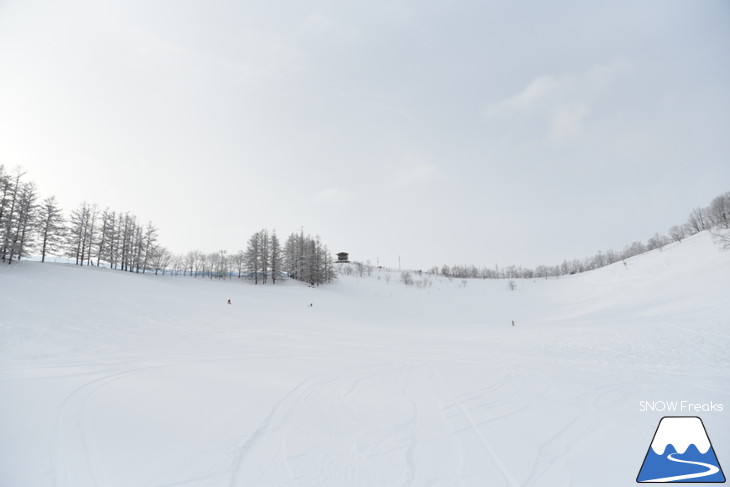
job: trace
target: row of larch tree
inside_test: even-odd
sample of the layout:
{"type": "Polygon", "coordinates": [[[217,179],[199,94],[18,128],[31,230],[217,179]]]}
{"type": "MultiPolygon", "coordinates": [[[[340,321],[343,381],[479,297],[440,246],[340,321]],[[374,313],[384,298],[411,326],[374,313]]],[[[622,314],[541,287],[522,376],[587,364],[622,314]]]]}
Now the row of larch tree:
{"type": "Polygon", "coordinates": [[[256,233],[248,240],[246,248],[231,255],[224,251],[208,254],[194,250],[183,255],[175,255],[159,243],[158,229],[151,223],[141,224],[133,214],[101,209],[95,204],[83,203],[66,218],[56,199],[52,196],[40,201],[35,183],[24,181],[25,173],[19,168],[10,173],[0,164],[0,261],[10,264],[28,255],[38,255],[43,263],[49,255],[62,255],[79,265],[104,266],[125,271],[141,273],[148,272],[215,278],[247,278],[258,284],[275,283],[284,275],[316,285],[331,282],[335,275],[331,254],[318,237],[305,236],[303,231],[290,235],[283,246],[275,231],[262,230],[256,233]]]}
{"type": "MultiPolygon", "coordinates": [[[[65,243],[68,256],[74,260],[77,265],[99,265],[103,262],[113,269],[120,269],[124,271],[144,272],[148,270],[160,270],[156,265],[161,262],[160,258],[165,254],[166,250],[158,244],[158,230],[151,222],[145,225],[140,224],[135,216],[128,213],[120,213],[107,209],[100,211],[96,205],[83,203],[72,212],[66,228],[65,243]]],[[[40,259],[44,260],[45,256],[42,252],[40,259]]]]}
{"type": "Polygon", "coordinates": [[[153,269],[165,251],[158,243],[158,230],[150,223],[142,226],[132,214],[99,209],[97,205],[84,202],[66,218],[56,199],[52,196],[40,201],[35,183],[22,180],[25,175],[20,168],[10,174],[0,164],[0,241],[2,245],[0,252],[0,261],[9,263],[32,254],[39,255],[43,263],[49,255],[64,255],[79,265],[106,265],[114,269],[139,272],[153,269]]]}
{"type": "Polygon", "coordinates": [[[478,267],[474,265],[459,265],[435,267],[428,272],[456,278],[480,278],[484,279],[499,278],[513,279],[518,278],[546,278],[579,273],[600,268],[656,249],[661,249],[671,242],[680,242],[685,238],[704,231],[711,231],[719,244],[726,248],[730,249],[730,227],[730,191],[714,198],[708,207],[699,207],[692,210],[684,224],[671,226],[666,235],[655,233],[645,244],[637,240],[620,251],[613,250],[601,251],[592,256],[582,259],[565,260],[559,265],[543,265],[532,268],[527,268],[513,265],[501,268],[497,266],[494,268],[478,267]]]}
{"type": "Polygon", "coordinates": [[[10,263],[22,257],[32,239],[32,234],[34,227],[33,216],[38,196],[35,184],[22,181],[23,173],[19,170],[14,174],[6,174],[2,165],[0,165],[0,260],[10,263]]]}
{"type": "Polygon", "coordinates": [[[230,254],[223,250],[213,253],[204,253],[200,251],[191,251],[181,256],[172,256],[164,269],[175,275],[187,275],[195,277],[218,278],[247,278],[255,284],[275,284],[283,277],[293,278],[314,285],[330,283],[336,276],[334,263],[330,252],[318,237],[305,236],[302,229],[299,233],[290,234],[283,246],[276,232],[263,229],[251,235],[247,242],[246,249],[230,254]]]}
{"type": "Polygon", "coordinates": [[[302,230],[299,234],[291,234],[284,245],[283,254],[286,273],[296,279],[312,284],[329,283],[335,276],[334,262],[328,249],[321,241],[319,237],[305,236],[302,230]]]}

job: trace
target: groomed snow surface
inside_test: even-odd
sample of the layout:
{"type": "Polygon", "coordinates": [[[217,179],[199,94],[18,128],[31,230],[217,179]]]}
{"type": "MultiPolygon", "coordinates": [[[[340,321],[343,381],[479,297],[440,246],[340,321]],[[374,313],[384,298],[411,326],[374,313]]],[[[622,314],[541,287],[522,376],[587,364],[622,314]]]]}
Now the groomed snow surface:
{"type": "Polygon", "coordinates": [[[291,281],[275,286],[255,286],[246,282],[140,275],[94,268],[28,262],[0,267],[0,481],[2,487],[169,486],[515,486],[577,487],[633,485],[660,418],[682,412],[640,412],[640,400],[724,404],[724,412],[684,412],[702,418],[721,464],[730,462],[730,252],[719,251],[706,232],[681,242],[593,272],[550,280],[519,280],[513,292],[504,280],[452,280],[436,276],[430,287],[403,286],[397,273],[375,272],[370,276],[342,276],[335,284],[314,288],[291,281]]]}

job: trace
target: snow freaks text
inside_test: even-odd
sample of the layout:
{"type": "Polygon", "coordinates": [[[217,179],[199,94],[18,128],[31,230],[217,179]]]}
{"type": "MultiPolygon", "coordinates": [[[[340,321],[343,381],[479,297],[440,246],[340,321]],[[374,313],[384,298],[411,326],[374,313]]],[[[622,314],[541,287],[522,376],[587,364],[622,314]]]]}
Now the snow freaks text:
{"type": "Polygon", "coordinates": [[[708,412],[723,412],[724,408],[723,404],[714,402],[706,403],[696,403],[684,400],[680,401],[646,401],[642,400],[639,404],[639,412],[658,412],[685,413],[689,414],[693,413],[708,412]]]}

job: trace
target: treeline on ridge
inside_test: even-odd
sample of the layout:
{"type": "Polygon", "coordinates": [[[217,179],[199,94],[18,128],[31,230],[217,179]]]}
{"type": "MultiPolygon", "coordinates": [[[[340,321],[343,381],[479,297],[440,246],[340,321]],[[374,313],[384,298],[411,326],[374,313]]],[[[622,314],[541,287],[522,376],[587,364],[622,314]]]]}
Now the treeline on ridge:
{"type": "Polygon", "coordinates": [[[220,278],[238,277],[251,279],[255,284],[274,283],[283,276],[317,285],[330,282],[335,276],[332,256],[319,237],[305,236],[303,231],[291,234],[282,245],[275,231],[262,230],[251,236],[245,249],[229,254],[224,251],[209,253],[191,251],[178,256],[160,244],[158,230],[151,222],[143,225],[133,214],[106,209],[100,210],[96,204],[83,203],[66,218],[54,195],[41,200],[35,183],[23,179],[25,173],[19,168],[11,174],[0,164],[0,262],[10,264],[24,257],[38,255],[43,263],[49,255],[63,255],[77,265],[103,266],[124,271],[140,273],[149,272],[197,277],[220,278]]]}
{"type": "MultiPolygon", "coordinates": [[[[671,226],[666,235],[655,233],[645,244],[639,241],[626,246],[622,251],[609,250],[598,252],[593,256],[582,259],[564,260],[561,264],[552,266],[542,265],[533,268],[529,268],[513,265],[500,268],[480,268],[474,265],[446,265],[430,268],[429,273],[455,278],[507,279],[520,278],[544,278],[575,274],[603,267],[655,249],[660,249],[672,242],[680,242],[687,237],[710,229],[730,229],[730,191],[714,198],[708,207],[699,207],[692,210],[684,224],[671,226]]],[[[723,248],[730,248],[730,234],[726,232],[714,232],[715,238],[723,248]]]]}

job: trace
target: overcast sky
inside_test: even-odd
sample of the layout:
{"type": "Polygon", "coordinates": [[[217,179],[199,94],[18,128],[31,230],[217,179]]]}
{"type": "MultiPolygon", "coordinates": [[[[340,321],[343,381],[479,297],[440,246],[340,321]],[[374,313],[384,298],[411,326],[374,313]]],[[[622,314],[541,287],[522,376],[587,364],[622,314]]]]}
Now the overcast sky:
{"type": "Polygon", "coordinates": [[[366,1],[42,1],[0,0],[0,164],[23,167],[44,198],[54,194],[68,212],[84,201],[131,213],[158,226],[162,243],[175,252],[241,250],[252,233],[265,227],[285,236],[303,226],[306,233],[319,234],[332,252],[349,251],[353,259],[393,266],[416,268],[465,263],[490,266],[555,264],[650,237],[686,220],[689,211],[730,189],[730,4],[727,0],[582,2],[370,0],[366,1]]]}

